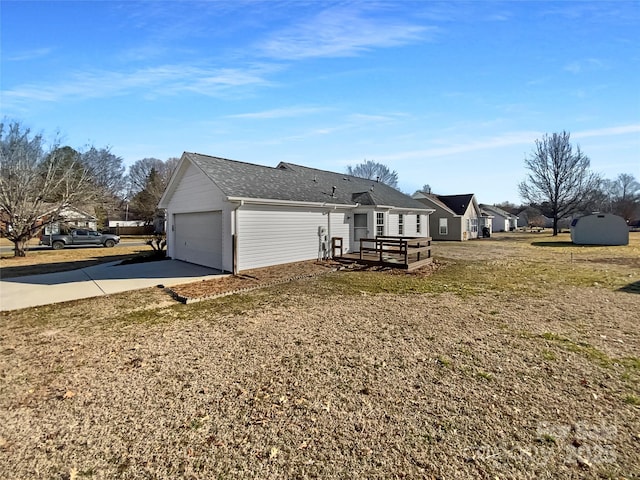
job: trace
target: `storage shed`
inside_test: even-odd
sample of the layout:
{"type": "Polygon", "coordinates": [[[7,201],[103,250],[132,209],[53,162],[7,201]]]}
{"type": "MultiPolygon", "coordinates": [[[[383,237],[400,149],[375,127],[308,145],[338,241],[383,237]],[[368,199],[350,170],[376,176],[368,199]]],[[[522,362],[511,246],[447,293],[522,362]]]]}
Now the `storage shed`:
{"type": "Polygon", "coordinates": [[[571,239],[574,244],[585,245],[627,245],[629,242],[629,228],[624,219],[621,217],[611,214],[594,213],[592,214],[573,219],[570,230],[571,232],[571,239]]]}

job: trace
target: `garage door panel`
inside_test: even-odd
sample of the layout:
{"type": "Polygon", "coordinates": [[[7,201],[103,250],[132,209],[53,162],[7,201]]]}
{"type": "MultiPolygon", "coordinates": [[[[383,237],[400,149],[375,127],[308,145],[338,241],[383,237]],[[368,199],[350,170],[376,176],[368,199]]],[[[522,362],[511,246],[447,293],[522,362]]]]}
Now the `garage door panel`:
{"type": "Polygon", "coordinates": [[[175,234],[175,258],[181,260],[222,270],[222,215],[220,211],[213,212],[204,212],[175,214],[174,218],[175,234]]]}

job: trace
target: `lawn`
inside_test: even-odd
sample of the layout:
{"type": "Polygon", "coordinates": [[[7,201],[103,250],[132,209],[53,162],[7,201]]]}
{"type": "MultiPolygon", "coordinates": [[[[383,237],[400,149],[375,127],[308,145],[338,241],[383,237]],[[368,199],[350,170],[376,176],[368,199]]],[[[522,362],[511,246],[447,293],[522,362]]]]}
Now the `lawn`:
{"type": "MultiPolygon", "coordinates": [[[[69,247],[59,250],[45,248],[28,251],[26,257],[15,257],[12,251],[4,253],[0,256],[0,275],[5,278],[70,270],[91,266],[101,263],[128,259],[134,256],[143,255],[151,255],[154,251],[148,246],[120,244],[112,248],[106,248],[101,246],[69,247]]],[[[6,239],[2,239],[1,245],[11,245],[6,239]]],[[[32,240],[32,247],[37,246],[36,242],[32,240]]]]}
{"type": "MultiPolygon", "coordinates": [[[[1,314],[0,353],[0,475],[4,478],[368,478],[637,478],[640,474],[640,334],[637,326],[640,309],[640,234],[633,234],[629,247],[577,247],[567,243],[568,237],[513,233],[466,243],[436,243],[436,267],[409,274],[394,271],[346,270],[188,305],[178,304],[162,289],[152,289],[1,314]]],[[[206,292],[207,285],[183,286],[183,292],[206,292]]]]}

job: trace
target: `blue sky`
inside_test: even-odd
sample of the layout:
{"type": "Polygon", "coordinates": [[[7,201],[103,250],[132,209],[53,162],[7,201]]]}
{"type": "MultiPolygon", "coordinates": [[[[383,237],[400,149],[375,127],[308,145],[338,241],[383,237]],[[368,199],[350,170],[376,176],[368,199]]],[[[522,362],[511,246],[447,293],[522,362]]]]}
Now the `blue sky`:
{"type": "Polygon", "coordinates": [[[3,119],[16,120],[48,136],[60,131],[65,143],[75,148],[108,146],[128,164],[146,157],[169,158],[190,151],[272,166],[282,160],[337,172],[368,159],[383,163],[399,173],[399,187],[410,194],[427,183],[440,194],[476,193],[481,203],[518,202],[517,184],[525,177],[524,158],[543,134],[567,130],[592,161],[592,168],[610,179],[622,173],[640,174],[640,2],[624,0],[612,2],[537,2],[319,1],[48,1],[1,1],[1,111],[3,119]]]}

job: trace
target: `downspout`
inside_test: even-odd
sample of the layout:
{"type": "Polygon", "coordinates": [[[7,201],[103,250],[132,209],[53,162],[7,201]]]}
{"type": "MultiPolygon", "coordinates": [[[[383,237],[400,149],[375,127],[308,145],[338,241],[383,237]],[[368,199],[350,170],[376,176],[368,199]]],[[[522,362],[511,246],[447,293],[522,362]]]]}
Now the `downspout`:
{"type": "MultiPolygon", "coordinates": [[[[332,258],[332,253],[331,226],[331,210],[329,210],[327,215],[328,219],[327,232],[327,258],[332,258]]],[[[334,206],[334,211],[337,207],[334,206]]]]}
{"type": "Polygon", "coordinates": [[[238,216],[238,212],[240,208],[244,205],[244,200],[240,200],[240,202],[235,208],[233,212],[234,224],[234,232],[232,236],[232,273],[237,276],[238,272],[238,216]]]}

